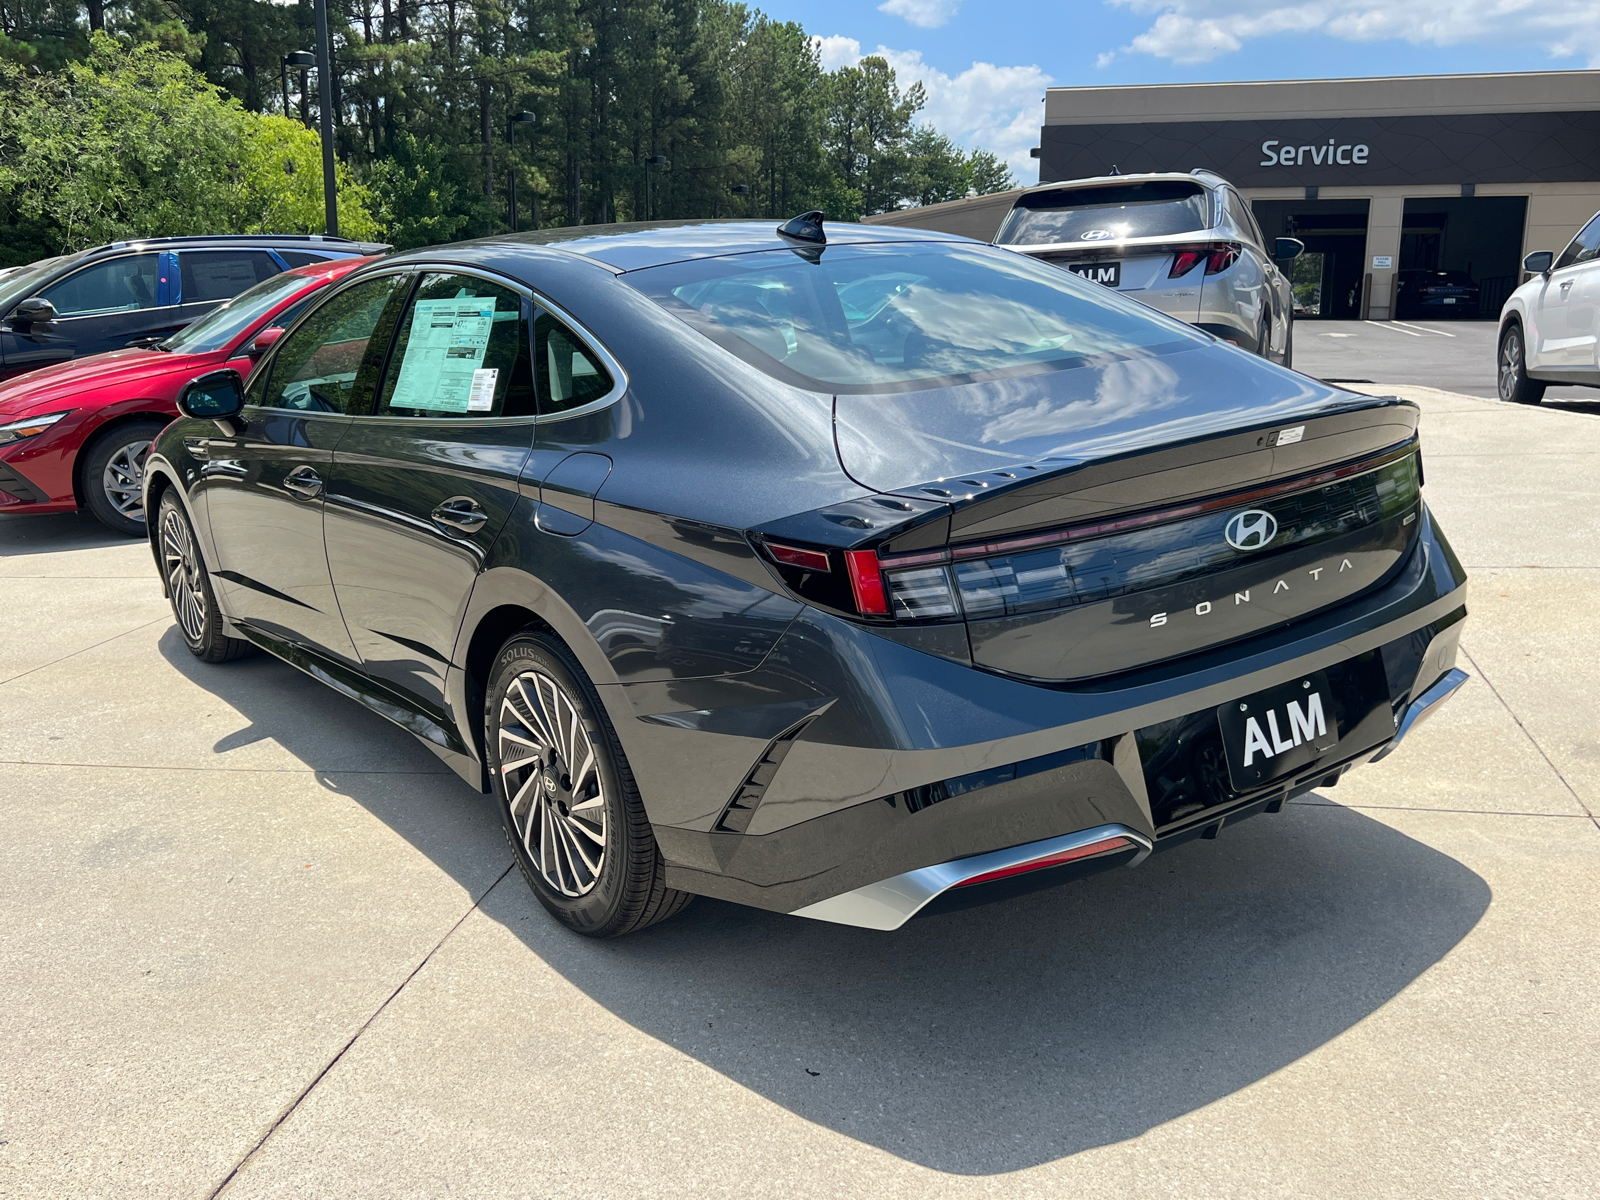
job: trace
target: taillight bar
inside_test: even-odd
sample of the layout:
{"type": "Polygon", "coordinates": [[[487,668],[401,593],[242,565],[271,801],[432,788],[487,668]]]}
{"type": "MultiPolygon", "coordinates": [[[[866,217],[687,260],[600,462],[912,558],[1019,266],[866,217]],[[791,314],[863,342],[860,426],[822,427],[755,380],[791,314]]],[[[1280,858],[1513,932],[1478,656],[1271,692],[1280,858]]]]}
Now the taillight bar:
{"type": "Polygon", "coordinates": [[[1187,274],[1203,261],[1206,265],[1205,274],[1210,275],[1217,274],[1231,266],[1242,252],[1242,244],[1235,242],[1212,242],[1174,248],[1174,259],[1169,271],[1169,278],[1179,278],[1187,274]]]}
{"type": "Polygon", "coordinates": [[[1038,548],[1156,525],[1242,504],[1255,502],[1325,484],[1339,479],[1377,469],[1415,451],[1417,443],[1413,442],[1364,460],[1242,492],[1096,523],[1074,526],[990,542],[970,544],[947,549],[884,557],[881,563],[885,569],[942,563],[1038,548]]]}
{"type": "Polygon", "coordinates": [[[887,595],[876,550],[851,550],[844,552],[849,577],[857,611],[865,615],[887,615],[889,611],[887,595]]]}

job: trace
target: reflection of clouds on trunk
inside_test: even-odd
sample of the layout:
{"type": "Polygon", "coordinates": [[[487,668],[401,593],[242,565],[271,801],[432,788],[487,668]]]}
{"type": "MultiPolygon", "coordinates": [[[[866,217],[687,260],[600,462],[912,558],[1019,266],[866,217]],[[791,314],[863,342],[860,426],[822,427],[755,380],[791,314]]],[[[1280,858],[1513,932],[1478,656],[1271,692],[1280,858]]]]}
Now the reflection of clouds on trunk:
{"type": "Polygon", "coordinates": [[[1055,405],[1045,398],[1028,407],[1011,410],[985,426],[979,439],[985,443],[1009,443],[1025,439],[1054,436],[1091,429],[1182,403],[1186,394],[1178,390],[1179,375],[1169,364],[1157,358],[1133,357],[1111,363],[1099,371],[1100,377],[1093,397],[1055,405]]]}

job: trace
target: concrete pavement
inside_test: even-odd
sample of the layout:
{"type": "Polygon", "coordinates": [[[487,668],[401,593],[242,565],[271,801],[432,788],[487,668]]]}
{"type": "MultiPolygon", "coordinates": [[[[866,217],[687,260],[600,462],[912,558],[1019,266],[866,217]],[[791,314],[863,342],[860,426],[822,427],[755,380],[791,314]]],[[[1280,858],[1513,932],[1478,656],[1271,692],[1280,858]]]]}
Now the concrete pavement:
{"type": "Polygon", "coordinates": [[[1592,599],[1600,582],[1600,419],[1413,388],[1422,407],[1428,497],[1475,580],[1464,646],[1473,681],[1398,753],[1325,792],[1130,870],[1015,902],[928,919],[886,936],[698,900],[676,920],[613,944],[584,942],[550,923],[514,871],[492,808],[403,733],[290,668],[262,656],[214,668],[193,661],[173,631],[146,551],[78,518],[0,519],[0,923],[0,1196],[778,1196],[1591,1197],[1600,1160],[1600,907],[1600,747],[1592,599]]]}

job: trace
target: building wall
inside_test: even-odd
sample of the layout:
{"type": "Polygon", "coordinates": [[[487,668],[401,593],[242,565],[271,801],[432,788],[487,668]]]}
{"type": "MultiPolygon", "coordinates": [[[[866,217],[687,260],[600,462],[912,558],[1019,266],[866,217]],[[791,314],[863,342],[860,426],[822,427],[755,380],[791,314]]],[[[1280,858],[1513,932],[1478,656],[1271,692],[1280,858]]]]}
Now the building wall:
{"type": "Polygon", "coordinates": [[[1001,222],[1022,188],[1009,191],[864,217],[863,223],[903,226],[956,234],[987,242],[992,240],[1001,222]]]}

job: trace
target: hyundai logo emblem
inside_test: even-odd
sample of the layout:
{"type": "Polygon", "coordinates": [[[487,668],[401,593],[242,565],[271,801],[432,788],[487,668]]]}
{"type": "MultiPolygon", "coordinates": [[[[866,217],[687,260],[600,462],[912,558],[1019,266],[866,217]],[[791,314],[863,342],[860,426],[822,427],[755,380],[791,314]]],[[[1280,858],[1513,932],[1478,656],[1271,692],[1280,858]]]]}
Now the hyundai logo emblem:
{"type": "Polygon", "coordinates": [[[1272,514],[1263,510],[1248,510],[1232,515],[1225,527],[1225,539],[1230,546],[1241,551],[1253,551],[1263,548],[1273,540],[1278,530],[1278,524],[1272,514]]]}
{"type": "Polygon", "coordinates": [[[1113,239],[1117,236],[1114,231],[1103,229],[1091,229],[1081,234],[1079,240],[1084,241],[1097,241],[1113,239]]]}

